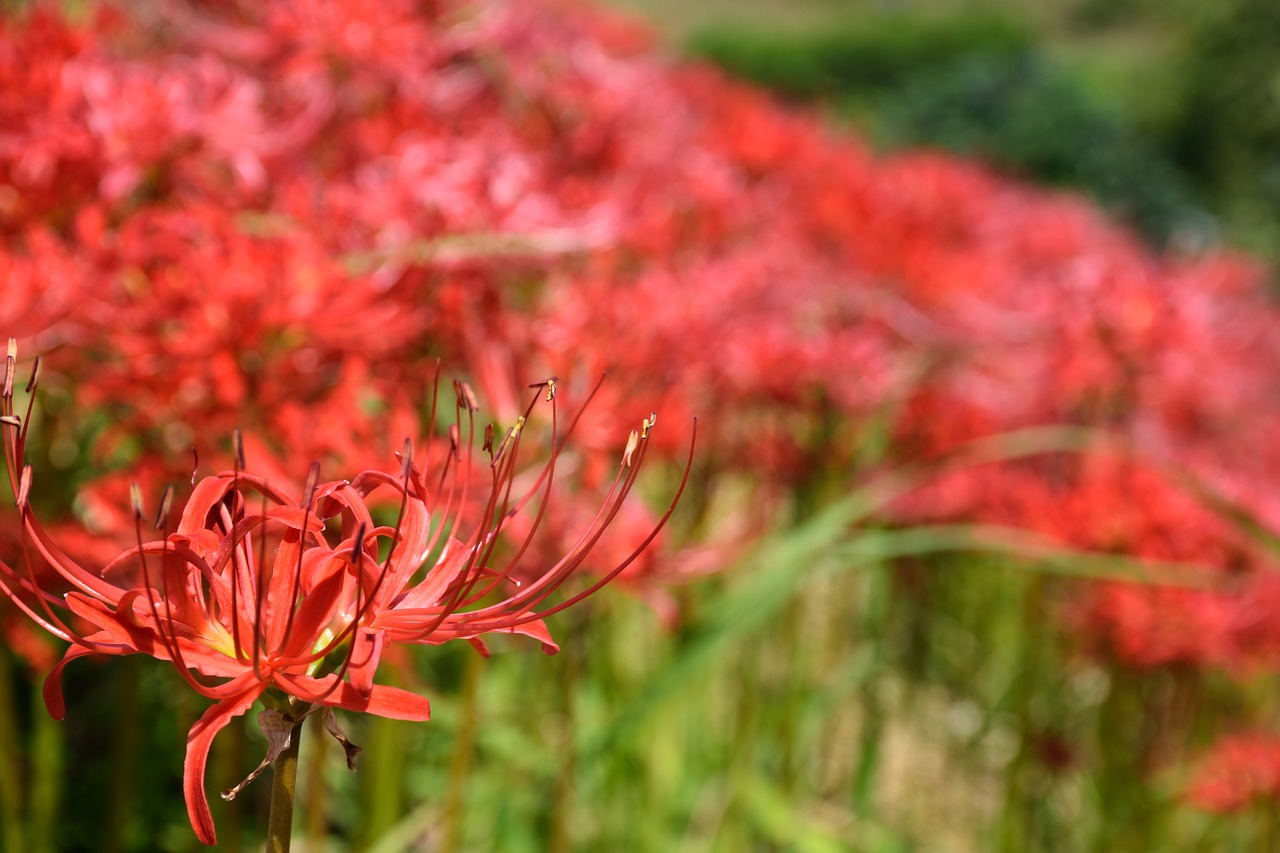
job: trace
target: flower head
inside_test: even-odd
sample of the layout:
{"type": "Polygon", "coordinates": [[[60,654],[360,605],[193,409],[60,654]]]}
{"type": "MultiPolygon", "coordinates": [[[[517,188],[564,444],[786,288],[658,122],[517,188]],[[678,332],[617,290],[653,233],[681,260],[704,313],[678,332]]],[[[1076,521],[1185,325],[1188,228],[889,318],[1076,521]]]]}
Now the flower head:
{"type": "MultiPolygon", "coordinates": [[[[31,406],[19,417],[13,405],[16,346],[6,356],[1,418],[6,466],[21,516],[24,543],[21,569],[0,562],[0,588],[39,625],[72,645],[45,681],[45,701],[54,718],[65,716],[60,674],[68,662],[90,654],[145,654],[171,663],[191,688],[215,702],[190,730],[183,785],[192,824],[202,842],[213,844],[215,836],[204,787],[204,770],[212,740],[227,723],[261,699],[292,714],[333,706],[411,721],[430,717],[427,698],[373,681],[383,651],[390,643],[433,644],[464,638],[484,650],[482,635],[497,632],[532,635],[549,654],[557,649],[542,619],[590,594],[627,567],[666,523],[675,501],[648,536],[610,572],[562,602],[550,605],[549,598],[579,567],[623,506],[643,464],[647,443],[634,432],[603,505],[566,553],[537,572],[517,571],[530,541],[499,545],[503,522],[519,513],[530,514],[534,531],[544,517],[560,448],[553,380],[545,385],[501,441],[487,428],[482,451],[488,458],[487,473],[474,471],[475,397],[465,384],[455,383],[454,415],[447,448],[428,446],[420,456],[406,439],[397,473],[367,470],[349,479],[321,482],[319,464],[313,464],[298,499],[247,468],[238,432],[233,469],[198,480],[180,513],[174,512],[174,489],[166,490],[154,518],[145,512],[140,489],[134,488],[132,506],[137,543],[95,572],[67,556],[37,519],[29,501],[33,469],[23,463],[31,406]],[[541,399],[551,405],[551,453],[531,488],[520,494],[513,488],[524,425],[541,399]],[[143,536],[148,520],[159,536],[143,536]]],[[[39,361],[26,390],[35,393],[39,361]]]]}

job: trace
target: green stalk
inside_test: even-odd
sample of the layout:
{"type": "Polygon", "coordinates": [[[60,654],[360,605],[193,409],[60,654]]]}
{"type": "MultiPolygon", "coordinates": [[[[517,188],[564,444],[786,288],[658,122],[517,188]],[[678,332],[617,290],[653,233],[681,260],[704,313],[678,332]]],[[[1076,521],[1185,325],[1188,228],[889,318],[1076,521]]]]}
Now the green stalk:
{"type": "Polygon", "coordinates": [[[33,734],[31,764],[32,770],[30,812],[31,844],[30,849],[39,853],[52,853],[55,849],[57,818],[64,764],[64,728],[46,712],[41,687],[38,683],[32,693],[34,736],[33,734]]]}
{"type": "MultiPolygon", "coordinates": [[[[365,773],[361,788],[362,807],[361,812],[362,821],[357,849],[364,850],[372,845],[398,822],[403,812],[403,781],[406,757],[406,751],[404,746],[408,722],[370,715],[368,725],[368,745],[363,755],[365,773]]],[[[389,683],[395,684],[398,679],[388,678],[389,683]]]]}
{"type": "Polygon", "coordinates": [[[17,747],[22,738],[12,736],[18,732],[13,691],[13,670],[9,649],[0,643],[0,732],[6,732],[6,736],[0,738],[0,834],[6,850],[16,851],[25,849],[22,819],[22,786],[21,759],[17,747]]]}
{"type": "Polygon", "coordinates": [[[324,727],[322,717],[317,714],[312,716],[312,743],[307,778],[305,828],[308,851],[318,851],[322,849],[323,840],[327,831],[328,816],[327,811],[327,789],[325,785],[324,775],[330,737],[324,727]]]}
{"type": "MultiPolygon", "coordinates": [[[[562,652],[560,688],[561,696],[561,722],[560,727],[561,759],[557,769],[548,848],[549,853],[568,853],[572,847],[573,810],[577,777],[577,761],[575,736],[576,694],[585,662],[585,645],[582,641],[569,644],[562,652]]],[[[592,602],[588,600],[573,610],[567,636],[586,638],[592,602]]]]}
{"type": "Polygon", "coordinates": [[[1009,851],[1026,850],[1032,845],[1037,796],[1033,794],[1034,766],[1031,741],[1035,730],[1032,708],[1035,690],[1034,675],[1040,668],[1039,654],[1046,639],[1043,635],[1045,590],[1043,576],[1037,575],[1031,578],[1023,596],[1020,618],[1020,653],[1014,678],[1010,691],[1017,722],[1018,749],[1005,774],[1005,796],[999,831],[999,849],[1009,851]]]}
{"type": "Polygon", "coordinates": [[[273,763],[273,776],[266,848],[267,853],[288,853],[290,848],[296,787],[298,758],[304,720],[299,719],[292,729],[289,744],[273,763]]]}
{"type": "Polygon", "coordinates": [[[124,657],[113,662],[117,675],[111,756],[112,778],[111,807],[103,849],[111,853],[120,853],[127,848],[126,837],[137,789],[133,781],[136,777],[137,756],[141,753],[139,745],[143,715],[139,713],[139,697],[141,688],[139,661],[132,657],[124,657]]]}
{"type": "Polygon", "coordinates": [[[478,688],[485,662],[479,654],[467,654],[466,659],[459,712],[460,717],[454,743],[454,749],[450,765],[448,789],[444,806],[443,820],[444,824],[443,842],[440,849],[443,853],[455,853],[460,849],[463,833],[465,797],[475,745],[475,737],[478,721],[478,688]]]}

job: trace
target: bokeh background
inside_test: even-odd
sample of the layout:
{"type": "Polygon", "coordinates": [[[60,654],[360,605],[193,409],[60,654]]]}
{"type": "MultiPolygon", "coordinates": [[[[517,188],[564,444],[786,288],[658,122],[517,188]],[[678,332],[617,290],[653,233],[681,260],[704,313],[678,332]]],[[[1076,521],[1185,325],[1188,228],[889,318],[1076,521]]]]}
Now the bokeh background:
{"type": "MultiPolygon", "coordinates": [[[[133,541],[128,483],[155,497],[165,483],[226,466],[232,427],[244,429],[250,465],[298,492],[313,458],[334,478],[395,463],[403,436],[424,438],[435,370],[470,381],[499,430],[514,423],[532,383],[556,374],[565,411],[576,412],[605,372],[561,459],[552,512],[531,553],[550,560],[588,524],[632,427],[659,412],[646,476],[580,581],[625,559],[673,494],[699,417],[691,483],[663,536],[610,588],[550,620],[560,655],[513,637],[484,659],[464,643],[404,653],[385,669],[391,682],[431,696],[431,723],[344,718],[363,755],[356,775],[319,732],[305,743],[295,850],[408,850],[1266,850],[1277,844],[1280,779],[1280,537],[1280,313],[1275,302],[1280,210],[1280,8],[1267,0],[982,2],[519,2],[7,3],[0,31],[0,328],[45,370],[32,429],[33,501],[77,558],[104,563],[133,541]]],[[[165,664],[134,658],[79,662],[67,670],[68,720],[48,719],[39,684],[62,650],[7,610],[0,659],[0,834],[5,850],[194,850],[180,787],[185,732],[205,706],[165,664]]],[[[232,803],[214,802],[222,850],[258,849],[268,789],[261,781],[232,803]]],[[[258,763],[265,746],[251,716],[217,740],[209,789],[229,788],[258,763]]],[[[16,513],[0,511],[0,559],[22,563],[16,513]]]]}

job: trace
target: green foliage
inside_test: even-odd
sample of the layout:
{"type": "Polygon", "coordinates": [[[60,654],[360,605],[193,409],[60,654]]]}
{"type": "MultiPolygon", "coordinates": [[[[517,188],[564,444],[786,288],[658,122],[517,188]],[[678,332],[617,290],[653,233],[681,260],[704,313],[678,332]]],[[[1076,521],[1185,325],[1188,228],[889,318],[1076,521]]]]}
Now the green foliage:
{"type": "Polygon", "coordinates": [[[998,168],[1037,181],[1085,190],[1158,244],[1176,234],[1204,231],[1205,218],[1184,174],[1164,152],[1162,143],[1143,134],[1133,119],[1094,93],[1085,79],[1050,61],[1028,28],[1006,16],[978,13],[946,18],[924,18],[901,14],[873,17],[860,24],[807,35],[782,36],[738,28],[720,28],[694,37],[690,49],[733,73],[797,98],[821,98],[868,129],[877,141],[886,146],[936,146],[987,161],[998,168]]]}
{"type": "Polygon", "coordinates": [[[715,62],[731,72],[792,96],[840,95],[861,90],[896,89],[909,77],[943,71],[954,64],[978,56],[1015,60],[1033,47],[1031,34],[1024,26],[1005,15],[976,14],[945,20],[923,19],[907,15],[879,16],[857,26],[847,25],[805,35],[785,36],[747,28],[723,27],[697,34],[690,42],[690,51],[715,62]]]}
{"type": "Polygon", "coordinates": [[[1037,54],[1028,53],[1014,60],[987,56],[976,57],[935,72],[914,74],[904,80],[893,98],[886,98],[880,111],[879,138],[889,145],[934,145],[987,161],[1004,170],[1044,183],[1085,189],[1101,203],[1136,226],[1147,236],[1159,242],[1179,230],[1192,229],[1200,215],[1179,169],[1117,111],[1098,101],[1081,83],[1037,54]]]}
{"type": "Polygon", "coordinates": [[[1179,58],[1181,86],[1181,112],[1170,128],[1171,143],[1180,162],[1196,179],[1246,246],[1273,260],[1280,258],[1276,237],[1280,230],[1280,50],[1280,5],[1270,0],[1223,0],[1209,4],[1188,4],[1184,9],[1183,53],[1179,58]]]}

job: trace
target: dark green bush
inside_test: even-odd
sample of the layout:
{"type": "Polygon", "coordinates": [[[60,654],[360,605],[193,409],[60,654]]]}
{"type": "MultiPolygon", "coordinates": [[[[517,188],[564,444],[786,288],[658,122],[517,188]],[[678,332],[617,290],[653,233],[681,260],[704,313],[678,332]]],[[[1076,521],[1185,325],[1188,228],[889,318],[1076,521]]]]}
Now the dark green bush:
{"type": "Polygon", "coordinates": [[[1181,62],[1180,115],[1169,132],[1176,157],[1227,222],[1232,231],[1248,248],[1266,255],[1274,262],[1280,259],[1280,123],[1280,4],[1273,0],[1221,0],[1215,3],[1188,6],[1181,62]]]}
{"type": "Polygon", "coordinates": [[[731,72],[793,98],[821,99],[864,127],[876,141],[887,146],[932,145],[975,157],[1032,180],[1082,189],[1159,244],[1174,234],[1203,230],[1207,219],[1188,188],[1190,183],[1164,150],[1163,142],[1146,137],[1126,115],[1096,98],[1083,81],[1048,62],[1027,27],[1007,17],[988,13],[926,19],[899,14],[873,17],[857,25],[805,35],[783,35],[727,27],[694,37],[690,49],[731,72]]]}
{"type": "Polygon", "coordinates": [[[852,90],[897,88],[902,80],[921,73],[940,70],[973,56],[1003,57],[1012,60],[1033,48],[1031,31],[1009,17],[979,14],[944,20],[924,19],[896,14],[873,18],[861,23],[810,34],[788,36],[742,28],[719,28],[696,35],[690,42],[691,52],[708,59],[735,74],[796,98],[845,94],[852,90]]]}
{"type": "Polygon", "coordinates": [[[971,58],[943,69],[904,77],[898,89],[880,104],[876,131],[879,140],[892,145],[933,145],[990,162],[1000,168],[1043,182],[1083,189],[1154,240],[1161,241],[1175,232],[1190,230],[1201,219],[1183,175],[1152,141],[1139,134],[1123,115],[1096,100],[1079,82],[1033,53],[1013,59],[985,56],[971,58]]]}

